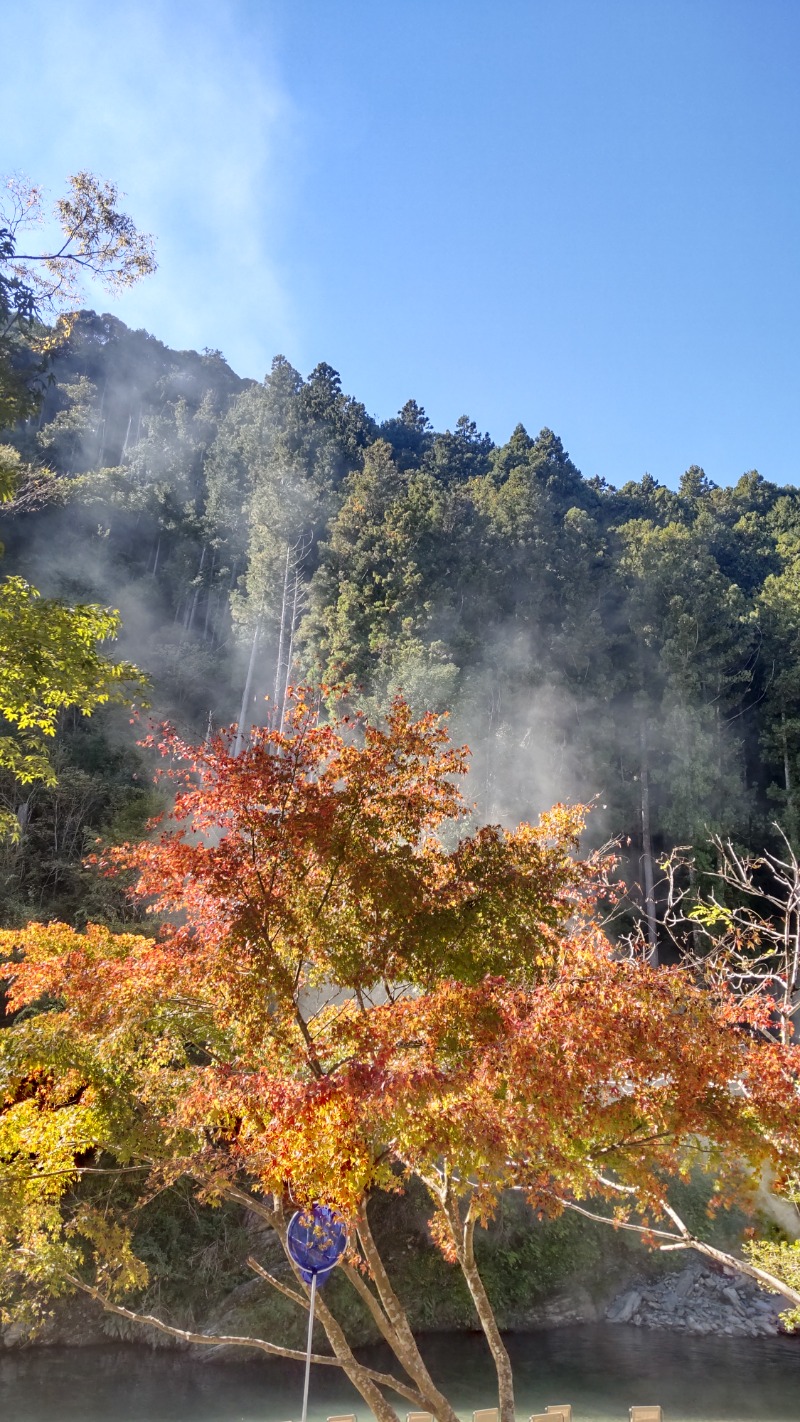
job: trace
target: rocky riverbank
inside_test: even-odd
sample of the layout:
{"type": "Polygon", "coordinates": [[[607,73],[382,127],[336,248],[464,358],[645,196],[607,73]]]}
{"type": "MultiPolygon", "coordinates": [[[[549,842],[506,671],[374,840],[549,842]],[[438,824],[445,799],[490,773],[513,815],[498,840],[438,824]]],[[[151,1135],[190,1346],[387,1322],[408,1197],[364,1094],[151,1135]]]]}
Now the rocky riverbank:
{"type": "Polygon", "coordinates": [[[603,1315],[608,1322],[656,1329],[675,1330],[700,1335],[714,1334],[735,1337],[773,1336],[781,1331],[779,1313],[788,1306],[781,1296],[767,1293],[741,1275],[708,1267],[701,1258],[690,1261],[681,1271],[656,1278],[641,1278],[630,1283],[609,1302],[603,1315]]]}
{"type": "MultiPolygon", "coordinates": [[[[780,1296],[766,1293],[744,1277],[712,1267],[696,1257],[678,1271],[656,1276],[643,1274],[631,1278],[610,1298],[599,1297],[577,1283],[503,1320],[512,1331],[559,1327],[599,1321],[693,1334],[735,1337],[765,1337],[781,1333],[780,1311],[787,1306],[780,1296]]],[[[0,1332],[0,1346],[15,1348],[30,1346],[87,1346],[105,1343],[117,1333],[112,1315],[105,1315],[82,1298],[58,1305],[40,1333],[32,1339],[24,1325],[14,1324],[0,1332]]],[[[252,1297],[260,1291],[257,1280],[236,1289],[221,1312],[198,1330],[211,1333],[259,1331],[257,1327],[248,1328],[245,1316],[252,1297]]],[[[135,1328],[129,1336],[157,1347],[176,1346],[162,1336],[135,1328]]],[[[216,1348],[196,1350],[205,1356],[241,1356],[239,1350],[216,1348]]]]}

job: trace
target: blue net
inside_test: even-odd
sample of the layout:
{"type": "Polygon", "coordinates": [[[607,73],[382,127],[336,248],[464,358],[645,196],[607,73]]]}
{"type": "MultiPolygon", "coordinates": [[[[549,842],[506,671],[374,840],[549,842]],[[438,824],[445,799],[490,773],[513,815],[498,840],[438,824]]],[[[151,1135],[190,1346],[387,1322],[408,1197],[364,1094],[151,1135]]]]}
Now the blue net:
{"type": "Polygon", "coordinates": [[[305,1282],[310,1284],[315,1275],[318,1286],[323,1283],[343,1254],[347,1244],[347,1231],[343,1222],[337,1218],[328,1207],[314,1206],[311,1211],[299,1211],[291,1218],[287,1233],[287,1247],[292,1259],[299,1269],[305,1282]]]}

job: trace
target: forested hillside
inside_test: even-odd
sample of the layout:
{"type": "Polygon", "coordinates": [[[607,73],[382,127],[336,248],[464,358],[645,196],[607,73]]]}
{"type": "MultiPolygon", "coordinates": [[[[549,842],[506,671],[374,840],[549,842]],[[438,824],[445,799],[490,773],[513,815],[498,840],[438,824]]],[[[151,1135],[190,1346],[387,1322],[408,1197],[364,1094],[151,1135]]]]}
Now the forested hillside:
{"type": "MultiPolygon", "coordinates": [[[[557,799],[598,799],[591,834],[627,838],[630,876],[646,904],[651,862],[675,844],[703,845],[711,831],[723,832],[753,851],[771,842],[776,817],[797,840],[796,782],[800,767],[800,494],[748,472],[731,488],[718,488],[696,466],[683,473],[676,493],[647,476],[618,489],[580,473],[553,431],[530,435],[521,423],[501,446],[463,416],[452,431],[436,432],[414,399],[380,425],[324,363],[304,379],[280,356],[262,385],[238,379],[218,352],[176,352],[111,317],[83,311],[56,357],[37,417],[3,434],[32,472],[3,520],[6,572],[19,572],[46,593],[112,604],[123,614],[122,652],[150,674],[153,710],[202,736],[210,724],[280,719],[287,685],[299,679],[348,684],[375,707],[400,687],[416,706],[451,710],[453,735],[470,743],[481,816],[510,822],[534,815],[557,799]]],[[[21,840],[4,849],[0,890],[6,922],[53,913],[75,919],[125,916],[124,900],[80,864],[95,839],[135,836],[158,803],[126,713],[108,711],[90,720],[65,716],[56,753],[58,788],[2,786],[3,803],[19,817],[21,840]]]]}

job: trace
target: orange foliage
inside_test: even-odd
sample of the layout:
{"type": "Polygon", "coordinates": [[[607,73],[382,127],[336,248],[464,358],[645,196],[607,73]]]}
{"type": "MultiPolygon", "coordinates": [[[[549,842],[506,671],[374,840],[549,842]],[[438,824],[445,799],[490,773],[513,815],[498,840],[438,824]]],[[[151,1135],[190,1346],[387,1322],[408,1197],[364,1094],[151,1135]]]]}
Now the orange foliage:
{"type": "Polygon", "coordinates": [[[60,1001],[64,1031],[90,1049],[127,1064],[124,1086],[143,1114],[157,1120],[165,1158],[179,1159],[211,1195],[239,1179],[268,1194],[327,1203],[354,1217],[372,1187],[397,1188],[405,1171],[447,1182],[455,1195],[470,1194],[481,1218],[491,1214],[501,1188],[522,1187],[538,1208],[553,1208],[556,1195],[610,1193],[602,1178],[636,1188],[640,1200],[657,1212],[665,1174],[685,1170],[692,1145],[796,1162],[798,1053],[760,1040],[757,1021],[730,997],[700,991],[685,972],[619,960],[591,917],[609,865],[600,857],[576,858],[584,811],[559,805],[535,826],[462,832],[470,810],[457,786],[468,761],[432,714],[414,722],[406,702],[396,699],[382,729],[357,716],[321,724],[310,695],[299,693],[284,731],[258,730],[238,759],[227,735],[193,748],[167,729],[156,744],[179,788],[173,812],[148,842],[111,852],[105,868],[136,871],[136,890],[164,920],[158,938],[41,924],[0,935],[0,946],[25,954],[15,967],[10,1004],[19,1009],[47,994],[60,1001]]]}

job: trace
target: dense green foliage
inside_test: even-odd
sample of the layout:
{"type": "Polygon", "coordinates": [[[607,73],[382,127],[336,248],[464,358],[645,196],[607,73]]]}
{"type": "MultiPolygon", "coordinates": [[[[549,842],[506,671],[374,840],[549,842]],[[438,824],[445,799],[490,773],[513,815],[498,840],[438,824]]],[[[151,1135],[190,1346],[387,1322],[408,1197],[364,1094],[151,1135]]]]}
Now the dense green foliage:
{"type": "MultiPolygon", "coordinates": [[[[26,461],[54,470],[57,478],[34,483],[5,522],[7,566],[52,594],[111,603],[123,611],[123,648],[155,681],[154,707],[197,731],[210,723],[280,717],[286,683],[302,676],[358,686],[377,705],[399,686],[417,707],[451,708],[454,734],[473,747],[483,816],[514,822],[561,798],[598,796],[594,835],[620,834],[630,840],[630,878],[647,889],[647,865],[676,843],[701,844],[716,830],[755,850],[767,841],[774,816],[797,836],[796,785],[800,767],[800,493],[747,472],[734,487],[718,488],[696,467],[684,473],[676,492],[646,476],[619,489],[580,474],[551,430],[532,438],[521,425],[498,447],[464,417],[453,431],[435,432],[414,400],[381,426],[343,391],[335,371],[322,364],[305,380],[281,357],[262,384],[238,380],[217,351],[176,353],[111,317],[83,311],[57,354],[39,414],[2,435],[26,461]]],[[[143,776],[127,727],[97,724],[98,737],[112,737],[118,749],[90,772],[103,807],[76,813],[75,860],[122,809],[118,757],[128,764],[127,795],[140,802],[143,776]]],[[[52,817],[51,792],[40,791],[25,811],[25,835],[7,884],[7,907],[19,915],[38,823],[52,817]]],[[[35,908],[62,911],[61,888],[40,892],[35,908]]],[[[74,745],[65,731],[61,759],[75,771],[74,745]]]]}

